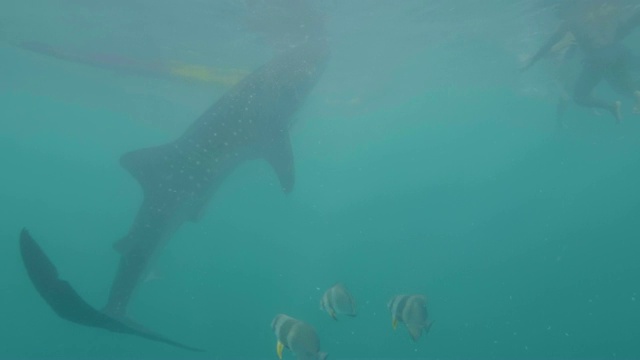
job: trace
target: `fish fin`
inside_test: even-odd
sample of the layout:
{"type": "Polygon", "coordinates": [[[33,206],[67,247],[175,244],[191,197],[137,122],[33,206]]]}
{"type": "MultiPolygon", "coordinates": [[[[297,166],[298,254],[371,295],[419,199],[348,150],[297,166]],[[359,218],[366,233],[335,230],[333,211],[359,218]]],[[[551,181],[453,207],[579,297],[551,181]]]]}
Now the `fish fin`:
{"type": "MultiPolygon", "coordinates": [[[[111,317],[129,328],[128,334],[129,333],[140,336],[147,339],[163,342],[181,348],[197,352],[204,352],[204,350],[187,346],[183,344],[176,342],[165,337],[152,331],[139,323],[128,317],[111,317]]],[[[108,313],[107,316],[111,316],[108,313]]]]}
{"type": "Polygon", "coordinates": [[[293,188],[295,180],[295,173],[292,147],[288,131],[282,130],[275,135],[269,143],[265,152],[264,157],[270,164],[275,171],[279,179],[282,188],[285,193],[291,192],[293,188]]]}
{"type": "Polygon", "coordinates": [[[426,326],[424,330],[425,330],[425,333],[429,333],[430,330],[434,322],[433,321],[429,321],[426,326]]]}
{"type": "Polygon", "coordinates": [[[351,307],[351,312],[348,314],[347,315],[352,317],[356,317],[357,313],[357,305],[355,301],[351,295],[349,294],[350,303],[351,307]]]}
{"type": "Polygon", "coordinates": [[[394,330],[396,330],[398,322],[397,318],[393,317],[392,320],[392,326],[394,330]]]}
{"type": "Polygon", "coordinates": [[[414,340],[412,341],[417,341],[420,337],[422,335],[423,327],[421,326],[411,325],[407,325],[407,328],[411,337],[414,340]]]}
{"type": "MultiPolygon", "coordinates": [[[[182,149],[179,142],[175,142],[168,144],[152,147],[140,149],[128,152],[121,156],[120,161],[121,166],[129,172],[139,182],[144,194],[143,207],[145,199],[155,199],[154,195],[161,194],[167,190],[162,190],[162,185],[171,179],[178,166],[185,166],[186,161],[185,157],[190,157],[186,150],[182,149]],[[178,163],[181,165],[174,165],[178,163]]],[[[186,211],[189,220],[196,223],[204,214],[211,196],[220,185],[221,181],[214,181],[209,187],[206,195],[191,199],[188,204],[186,211]]],[[[222,173],[217,173],[214,179],[218,180],[223,178],[222,173]]],[[[116,245],[116,250],[122,253],[119,249],[120,245],[116,245]]],[[[126,242],[126,236],[120,243],[126,242]]]]}
{"type": "Polygon", "coordinates": [[[38,293],[58,316],[69,321],[88,326],[96,326],[104,321],[103,316],[81,298],[79,294],[73,289],[69,283],[59,278],[57,269],[39,245],[34,240],[26,229],[22,229],[20,236],[20,250],[24,266],[31,281],[38,293]]]}
{"type": "Polygon", "coordinates": [[[318,355],[318,360],[326,360],[328,357],[328,353],[324,352],[319,352],[318,355]]]}
{"type": "Polygon", "coordinates": [[[277,343],[276,347],[276,351],[277,355],[280,360],[282,359],[282,355],[284,347],[285,347],[283,343],[282,342],[278,340],[277,343]]]}
{"type": "Polygon", "coordinates": [[[337,321],[338,320],[335,310],[333,308],[329,308],[328,311],[329,315],[335,320],[337,321]]]}
{"type": "Polygon", "coordinates": [[[57,269],[35,240],[31,236],[27,230],[23,229],[21,233],[19,242],[22,259],[28,275],[36,290],[54,312],[60,317],[71,322],[85,326],[105,329],[113,332],[130,334],[193,351],[203,351],[179,343],[145,329],[139,326],[135,327],[111,316],[95,309],[82,298],[68,282],[59,278],[57,269]]]}
{"type": "Polygon", "coordinates": [[[165,174],[170,173],[169,166],[170,159],[165,155],[168,154],[167,147],[172,145],[164,145],[153,147],[140,149],[128,152],[121,156],[120,161],[121,166],[129,172],[138,182],[141,186],[145,194],[151,190],[155,184],[162,180],[161,174],[165,174]]]}

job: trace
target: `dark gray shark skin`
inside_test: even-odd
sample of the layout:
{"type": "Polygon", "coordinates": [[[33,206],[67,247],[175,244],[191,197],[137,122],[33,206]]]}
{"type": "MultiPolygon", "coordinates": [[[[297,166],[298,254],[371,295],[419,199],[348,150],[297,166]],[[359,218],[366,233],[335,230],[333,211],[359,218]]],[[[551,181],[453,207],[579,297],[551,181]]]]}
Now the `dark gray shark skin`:
{"type": "Polygon", "coordinates": [[[121,165],[137,179],[143,190],[143,202],[127,235],[114,245],[121,257],[106,306],[101,314],[107,315],[108,322],[88,310],[89,324],[83,323],[84,316],[64,316],[59,310],[65,311],[76,306],[92,308],[81,299],[69,284],[51,275],[53,265],[38,246],[26,246],[23,250],[23,259],[34,284],[47,303],[62,317],[73,322],[120,332],[126,332],[178,346],[189,348],[157,335],[142,331],[117,331],[112,326],[124,326],[128,329],[136,328],[126,318],[127,306],[151,259],[185,222],[196,222],[218,188],[235,168],[244,162],[259,159],[267,160],[274,169],[285,192],[290,192],[294,185],[294,164],[289,132],[292,116],[303,103],[323,72],[329,57],[329,50],[325,40],[314,40],[297,46],[278,56],[249,75],[223,96],[191,125],[181,137],[170,143],[127,153],[120,158],[121,165]],[[43,293],[42,289],[57,286],[66,290],[43,293]],[[25,259],[37,259],[29,264],[25,259]],[[115,320],[118,325],[113,325],[109,320],[115,320]],[[38,284],[37,279],[47,279],[38,284]]]}

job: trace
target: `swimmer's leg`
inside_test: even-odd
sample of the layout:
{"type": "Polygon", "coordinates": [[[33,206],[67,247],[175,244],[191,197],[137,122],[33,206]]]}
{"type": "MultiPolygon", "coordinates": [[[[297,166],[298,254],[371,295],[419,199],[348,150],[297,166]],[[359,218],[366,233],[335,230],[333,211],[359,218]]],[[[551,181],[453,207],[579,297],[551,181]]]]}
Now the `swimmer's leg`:
{"type": "Polygon", "coordinates": [[[597,98],[592,95],[593,89],[603,80],[603,72],[597,68],[586,65],[583,69],[576,83],[574,91],[574,100],[578,105],[589,108],[603,109],[608,111],[615,117],[617,122],[621,122],[621,115],[620,111],[621,103],[618,101],[612,103],[597,98]]]}

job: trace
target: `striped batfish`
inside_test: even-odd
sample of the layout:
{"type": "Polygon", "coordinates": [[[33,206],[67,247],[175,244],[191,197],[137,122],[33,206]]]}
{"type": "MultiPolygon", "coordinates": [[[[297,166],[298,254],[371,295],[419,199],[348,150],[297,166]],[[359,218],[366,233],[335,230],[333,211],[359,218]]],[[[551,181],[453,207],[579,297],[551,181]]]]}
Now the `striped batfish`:
{"type": "Polygon", "coordinates": [[[428,314],[426,304],[426,297],[422,295],[398,295],[391,299],[388,304],[392,317],[392,325],[394,329],[396,329],[398,322],[403,322],[407,328],[413,340],[417,341],[423,333],[423,331],[428,332],[432,324],[428,319],[428,314]]]}
{"type": "Polygon", "coordinates": [[[337,320],[337,314],[341,314],[353,317],[357,314],[355,301],[345,285],[341,283],[338,283],[326,290],[322,297],[320,305],[321,309],[325,311],[335,320],[337,320]]]}
{"type": "Polygon", "coordinates": [[[315,329],[311,326],[301,321],[284,314],[279,314],[272,321],[271,326],[277,338],[277,346],[276,350],[279,359],[282,359],[283,348],[286,348],[292,351],[298,360],[325,360],[328,354],[320,351],[320,343],[317,335],[315,329]]]}

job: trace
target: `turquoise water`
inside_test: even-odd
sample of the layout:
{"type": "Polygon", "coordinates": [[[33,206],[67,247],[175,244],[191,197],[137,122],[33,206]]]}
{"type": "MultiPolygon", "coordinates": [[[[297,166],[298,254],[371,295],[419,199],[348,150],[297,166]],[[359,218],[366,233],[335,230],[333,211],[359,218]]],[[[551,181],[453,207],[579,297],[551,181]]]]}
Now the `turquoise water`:
{"type": "MultiPolygon", "coordinates": [[[[119,258],[110,246],[127,232],[143,196],[137,183],[117,162],[122,153],[173,139],[227,89],[167,80],[132,77],[39,56],[3,43],[0,47],[0,209],[0,358],[277,358],[270,319],[283,312],[315,326],[323,348],[333,359],[352,358],[640,358],[640,253],[638,219],[640,212],[640,119],[625,106],[626,120],[617,127],[609,117],[574,107],[566,115],[567,130],[556,128],[552,95],[532,96],[523,87],[540,87],[543,69],[523,79],[517,72],[516,54],[526,49],[511,38],[477,40],[462,26],[446,45],[416,41],[425,31],[416,25],[365,37],[366,29],[380,29],[388,15],[415,19],[405,12],[371,7],[371,19],[361,14],[362,29],[343,21],[354,13],[334,13],[330,25],[334,33],[332,63],[298,115],[292,135],[296,169],[296,188],[289,196],[282,193],[271,168],[261,160],[244,164],[223,183],[200,222],[183,226],[151,266],[152,275],[141,284],[128,312],[136,321],[171,338],[208,350],[200,355],[134,337],[81,327],[58,318],[37,294],[25,273],[18,251],[18,233],[26,226],[56,264],[60,273],[92,306],[103,306],[119,258]],[[395,294],[425,293],[433,328],[415,344],[401,325],[394,332],[387,303],[395,294]],[[359,317],[334,320],[318,309],[322,292],[339,280],[346,283],[358,302],[359,317]]],[[[269,52],[243,37],[241,53],[260,54],[254,58],[240,57],[231,64],[250,70],[269,59],[269,52]]],[[[481,34],[495,34],[487,24],[501,18],[488,10],[481,34]]]]}

